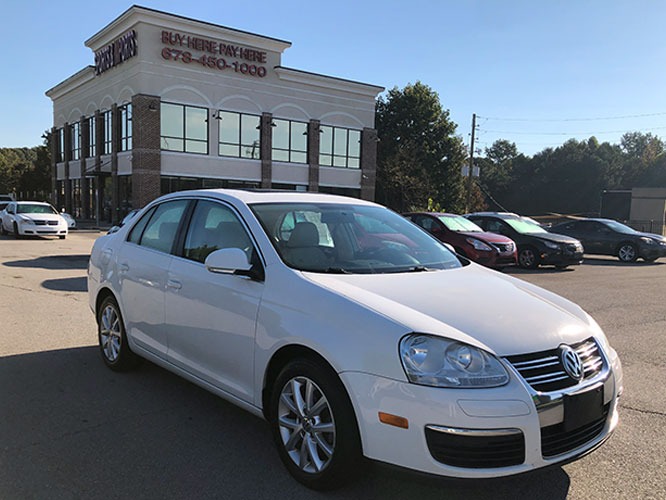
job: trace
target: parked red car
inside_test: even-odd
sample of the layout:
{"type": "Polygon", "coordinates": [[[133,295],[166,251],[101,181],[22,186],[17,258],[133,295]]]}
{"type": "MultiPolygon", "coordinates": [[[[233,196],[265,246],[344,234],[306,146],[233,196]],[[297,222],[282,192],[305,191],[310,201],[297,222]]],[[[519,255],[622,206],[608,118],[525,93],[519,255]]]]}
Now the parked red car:
{"type": "Polygon", "coordinates": [[[404,216],[424,229],[441,241],[452,245],[457,253],[475,262],[491,268],[500,268],[516,265],[517,261],[517,246],[510,238],[494,233],[486,232],[473,222],[459,215],[444,213],[427,213],[409,213],[404,216]]]}

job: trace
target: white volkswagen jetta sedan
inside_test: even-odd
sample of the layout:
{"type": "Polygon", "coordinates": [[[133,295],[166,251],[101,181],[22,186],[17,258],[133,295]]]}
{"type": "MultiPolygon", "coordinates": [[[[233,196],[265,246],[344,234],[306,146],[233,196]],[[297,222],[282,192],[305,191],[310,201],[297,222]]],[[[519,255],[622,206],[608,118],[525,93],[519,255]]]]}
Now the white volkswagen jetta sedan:
{"type": "Polygon", "coordinates": [[[526,282],[481,267],[455,255],[424,231],[385,207],[356,199],[312,193],[209,190],[172,193],[153,202],[117,232],[97,239],[91,255],[88,277],[89,303],[96,316],[102,360],[113,370],[130,369],[140,356],[158,364],[268,420],[282,461],[295,479],[312,488],[335,487],[359,470],[362,457],[436,475],[476,478],[505,476],[575,459],[604,443],[618,423],[618,398],[622,390],[622,364],[597,323],[577,305],[526,282]]]}
{"type": "Polygon", "coordinates": [[[59,214],[55,208],[48,203],[33,201],[20,201],[18,202],[10,202],[2,212],[0,223],[0,232],[3,234],[11,233],[17,238],[23,236],[57,236],[62,240],[68,235],[68,225],[65,219],[59,214]]]}

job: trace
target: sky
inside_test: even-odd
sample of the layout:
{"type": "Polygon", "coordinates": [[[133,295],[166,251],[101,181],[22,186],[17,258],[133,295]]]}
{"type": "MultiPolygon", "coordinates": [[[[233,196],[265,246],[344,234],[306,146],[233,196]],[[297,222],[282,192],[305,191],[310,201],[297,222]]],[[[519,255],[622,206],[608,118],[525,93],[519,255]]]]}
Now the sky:
{"type": "MultiPolygon", "coordinates": [[[[282,66],[378,85],[390,89],[421,81],[438,93],[443,109],[447,109],[465,143],[469,146],[473,114],[478,115],[475,148],[481,152],[499,138],[515,142],[520,152],[530,155],[571,139],[584,140],[594,135],[601,142],[618,143],[624,132],[642,131],[666,138],[666,2],[659,0],[561,0],[548,2],[533,0],[381,0],[338,0],[333,2],[282,0],[198,0],[194,1],[142,0],[139,5],[292,42],[292,46],[283,53],[282,66]]],[[[133,4],[119,1],[61,0],[54,2],[31,0],[0,0],[2,43],[0,54],[0,147],[28,147],[42,144],[41,134],[52,126],[52,105],[45,92],[94,61],[92,52],[83,43],[133,4]]]]}

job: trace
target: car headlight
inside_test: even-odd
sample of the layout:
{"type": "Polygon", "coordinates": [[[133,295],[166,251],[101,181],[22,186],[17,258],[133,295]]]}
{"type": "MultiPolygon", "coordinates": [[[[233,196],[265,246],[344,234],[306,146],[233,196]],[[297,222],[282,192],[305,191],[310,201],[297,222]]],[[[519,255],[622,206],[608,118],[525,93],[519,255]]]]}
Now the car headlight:
{"type": "Polygon", "coordinates": [[[474,248],[479,251],[492,251],[492,247],[482,241],[479,240],[474,238],[467,238],[466,240],[469,244],[473,245],[474,248]]]}
{"type": "Polygon", "coordinates": [[[33,223],[32,219],[26,217],[20,216],[18,218],[18,222],[20,225],[33,224],[33,223]]]}
{"type": "Polygon", "coordinates": [[[656,243],[653,239],[646,237],[641,237],[640,240],[644,243],[650,245],[652,245],[656,243]]]}
{"type": "Polygon", "coordinates": [[[401,360],[409,381],[416,384],[446,388],[486,388],[502,386],[508,383],[509,375],[499,360],[491,354],[475,347],[459,342],[425,334],[410,334],[402,339],[399,346],[401,360]]]}
{"type": "Polygon", "coordinates": [[[558,244],[553,242],[544,240],[543,242],[546,247],[552,249],[556,250],[560,248],[558,244]]]}

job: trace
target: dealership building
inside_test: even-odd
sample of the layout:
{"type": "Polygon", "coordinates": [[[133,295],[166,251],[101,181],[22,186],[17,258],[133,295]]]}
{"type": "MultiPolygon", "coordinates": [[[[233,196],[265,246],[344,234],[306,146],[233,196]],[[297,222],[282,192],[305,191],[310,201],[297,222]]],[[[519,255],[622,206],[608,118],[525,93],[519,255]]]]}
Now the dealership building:
{"type": "Polygon", "coordinates": [[[54,121],[51,133],[54,203],[77,217],[115,222],[131,209],[141,207],[162,194],[185,189],[229,187],[246,188],[266,188],[337,193],[373,200],[375,191],[377,135],[374,126],[375,100],[382,87],[281,66],[282,52],[291,46],[290,42],[141,7],[133,6],[84,43],[94,54],[94,65],[88,66],[45,93],[53,101],[54,121]]]}

